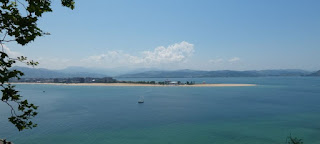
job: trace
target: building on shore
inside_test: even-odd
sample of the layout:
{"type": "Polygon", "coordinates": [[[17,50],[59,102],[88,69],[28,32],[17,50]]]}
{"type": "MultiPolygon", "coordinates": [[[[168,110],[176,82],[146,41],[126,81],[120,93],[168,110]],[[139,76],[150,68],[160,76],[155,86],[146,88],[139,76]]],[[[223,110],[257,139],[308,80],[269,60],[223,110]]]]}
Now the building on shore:
{"type": "Polygon", "coordinates": [[[16,79],[12,79],[9,81],[14,82],[21,82],[38,83],[113,83],[117,82],[117,80],[112,78],[112,77],[95,78],[87,77],[75,77],[71,78],[21,78],[20,80],[16,79]]]}
{"type": "Polygon", "coordinates": [[[171,81],[170,80],[169,85],[178,85],[179,84],[178,81],[171,81]]]}

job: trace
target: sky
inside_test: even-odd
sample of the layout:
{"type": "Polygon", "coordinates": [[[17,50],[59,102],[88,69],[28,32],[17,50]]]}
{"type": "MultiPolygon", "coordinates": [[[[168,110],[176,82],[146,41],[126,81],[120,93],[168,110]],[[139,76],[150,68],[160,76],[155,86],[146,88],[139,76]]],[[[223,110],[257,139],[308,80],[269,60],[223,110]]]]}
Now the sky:
{"type": "Polygon", "coordinates": [[[40,63],[39,68],[60,69],[72,66],[77,66],[91,68],[114,69],[130,69],[153,68],[165,70],[190,69],[199,70],[253,70],[276,69],[293,69],[320,70],[320,1],[316,0],[303,1],[299,0],[200,0],[136,0],[97,0],[93,1],[83,0],[76,0],[76,8],[72,10],[62,7],[58,0],[53,0],[53,12],[43,15],[38,24],[40,28],[51,35],[39,38],[26,46],[20,46],[14,43],[7,43],[5,49],[12,56],[23,55],[40,63]]]}

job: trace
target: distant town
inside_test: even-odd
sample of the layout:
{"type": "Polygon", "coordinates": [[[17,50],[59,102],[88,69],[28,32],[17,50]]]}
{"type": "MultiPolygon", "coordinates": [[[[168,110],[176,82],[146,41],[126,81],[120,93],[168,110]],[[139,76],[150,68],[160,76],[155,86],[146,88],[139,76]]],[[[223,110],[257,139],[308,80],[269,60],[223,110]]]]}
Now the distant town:
{"type": "Polygon", "coordinates": [[[10,82],[19,83],[67,83],[65,84],[70,83],[123,83],[142,84],[150,84],[169,85],[191,85],[195,84],[195,81],[188,81],[184,82],[178,81],[172,81],[168,80],[162,81],[119,81],[111,77],[96,78],[88,77],[75,77],[71,78],[28,78],[14,79],[10,80],[10,82]]]}

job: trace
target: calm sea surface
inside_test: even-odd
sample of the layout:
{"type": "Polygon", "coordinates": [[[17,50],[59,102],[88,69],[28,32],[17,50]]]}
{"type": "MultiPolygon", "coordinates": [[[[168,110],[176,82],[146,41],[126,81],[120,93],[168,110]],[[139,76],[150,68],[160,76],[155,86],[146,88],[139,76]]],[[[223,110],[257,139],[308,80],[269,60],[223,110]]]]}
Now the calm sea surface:
{"type": "MultiPolygon", "coordinates": [[[[7,117],[10,116],[8,107],[0,102],[0,138],[5,138],[17,144],[144,144],[250,144],[258,143],[263,144],[284,144],[287,136],[291,134],[302,138],[306,144],[313,144],[320,143],[320,78],[312,77],[264,77],[262,78],[224,78],[182,79],[168,79],[170,80],[191,81],[211,83],[246,83],[259,84],[255,87],[114,87],[92,86],[68,86],[46,85],[16,85],[22,94],[31,101],[39,106],[39,115],[33,120],[39,124],[37,128],[20,132],[12,125],[8,123],[7,117]],[[145,104],[136,104],[140,96],[144,96],[145,104]]],[[[162,81],[167,79],[122,79],[126,80],[150,80],[162,81]]]]}

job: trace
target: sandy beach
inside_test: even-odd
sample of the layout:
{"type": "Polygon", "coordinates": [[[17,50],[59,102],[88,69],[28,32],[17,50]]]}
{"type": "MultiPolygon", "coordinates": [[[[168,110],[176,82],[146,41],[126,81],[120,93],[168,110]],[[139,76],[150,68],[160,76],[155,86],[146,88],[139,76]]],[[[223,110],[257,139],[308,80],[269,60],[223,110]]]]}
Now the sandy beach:
{"type": "Polygon", "coordinates": [[[149,87],[235,87],[252,86],[256,86],[256,84],[203,84],[185,85],[168,85],[150,84],[143,84],[125,83],[12,83],[15,84],[39,84],[56,85],[73,86],[117,86],[138,87],[144,87],[142,86],[149,87]]]}

